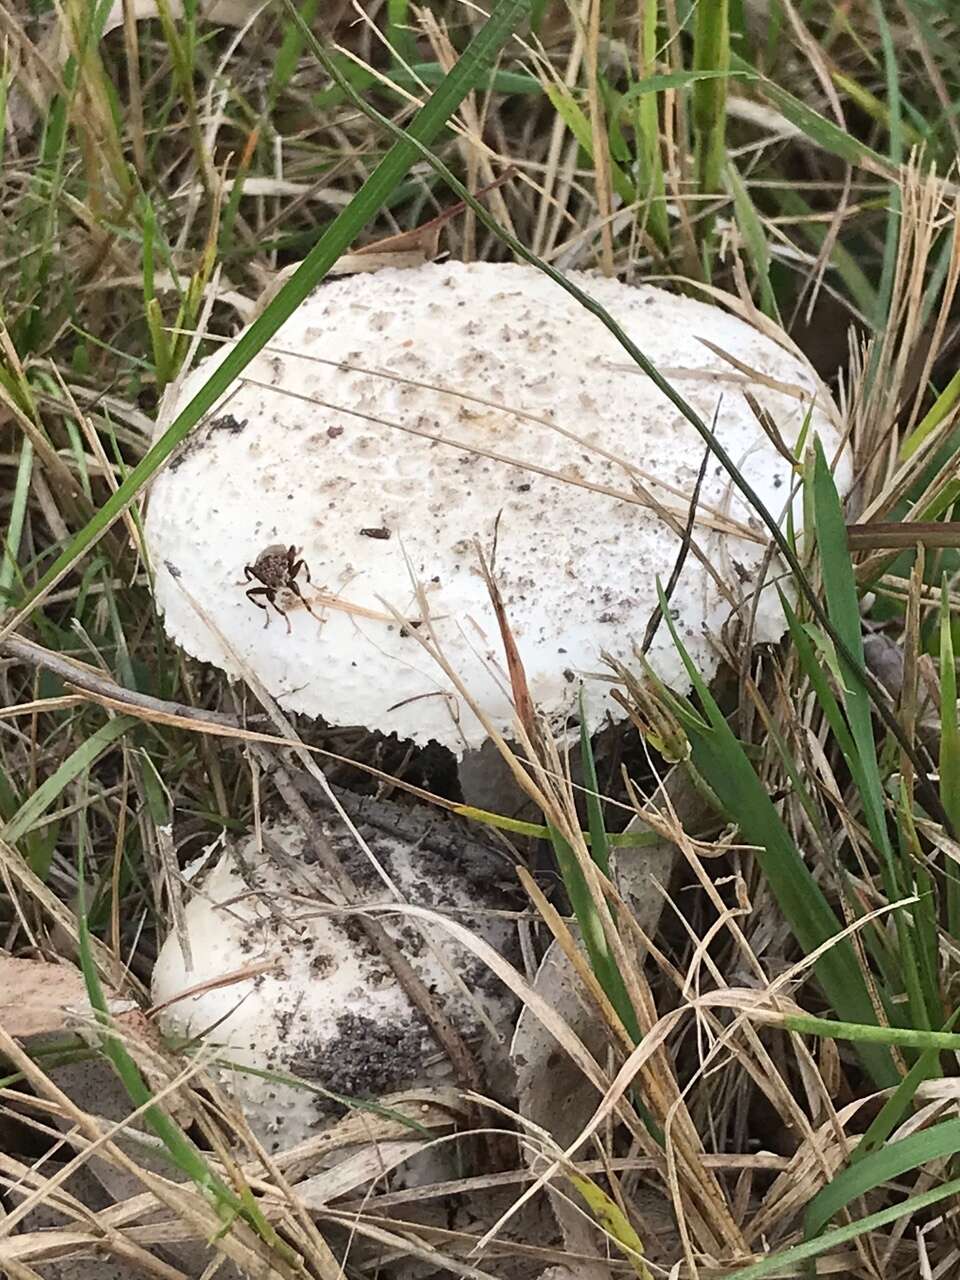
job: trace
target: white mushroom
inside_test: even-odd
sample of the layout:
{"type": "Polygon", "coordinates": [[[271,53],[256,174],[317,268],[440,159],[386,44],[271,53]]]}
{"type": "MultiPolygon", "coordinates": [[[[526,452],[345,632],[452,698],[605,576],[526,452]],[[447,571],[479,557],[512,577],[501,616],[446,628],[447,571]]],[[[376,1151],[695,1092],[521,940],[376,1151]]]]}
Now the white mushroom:
{"type": "MultiPolygon", "coordinates": [[[[170,634],[188,651],[236,676],[251,668],[283,705],[339,725],[362,725],[422,743],[434,738],[460,755],[488,736],[471,709],[392,610],[415,623],[421,614],[413,580],[423,585],[437,642],[485,715],[508,735],[514,720],[500,637],[473,543],[476,537],[494,568],[534,701],[559,727],[574,709],[578,683],[585,678],[591,728],[609,711],[619,715],[603,673],[603,652],[630,664],[656,602],[656,579],[670,577],[704,449],[703,441],[597,320],[541,273],[526,266],[448,263],[328,281],[298,309],[154,484],[146,523],[159,600],[170,634]],[[249,578],[264,551],[275,550],[269,582],[249,578]],[[282,586],[285,563],[309,607],[282,586]],[[288,618],[274,611],[264,588],[281,583],[275,599],[288,618]]],[[[750,392],[790,450],[807,421],[836,464],[841,491],[850,485],[850,461],[841,450],[836,410],[810,366],[758,330],[718,308],[659,290],[579,275],[576,280],[605,307],[708,423],[771,511],[783,516],[795,476],[746,400],[750,392]]],[[[701,492],[695,540],[723,586],[691,552],[670,603],[692,658],[708,677],[717,669],[720,629],[738,608],[748,617],[768,538],[715,459],[710,458],[701,492]]],[[[667,683],[686,684],[669,632],[661,625],[648,657],[667,683]]],[[[780,637],[784,624],[773,586],[762,591],[753,634],[761,641],[780,637]]],[[[187,378],[180,400],[192,396],[229,345],[187,378]]]]}
{"type": "MultiPolygon", "coordinates": [[[[365,1098],[442,1080],[449,1071],[421,1015],[409,1001],[388,963],[357,928],[355,913],[341,907],[329,878],[317,865],[308,840],[294,823],[265,823],[265,844],[283,853],[283,863],[259,851],[254,836],[228,846],[217,862],[197,878],[199,886],[184,912],[193,965],[188,968],[175,930],[160,949],[152,980],[152,999],[163,1007],[159,1021],[166,1033],[191,1039],[202,1036],[217,1060],[268,1073],[269,1078],[224,1066],[218,1069],[258,1137],[273,1151],[299,1142],[338,1107],[328,1099],[275,1077],[290,1072],[340,1096],[365,1098]],[[184,991],[199,987],[197,994],[179,998],[184,991]]],[[[364,834],[404,900],[451,914],[503,953],[510,953],[516,928],[502,913],[504,898],[493,856],[474,846],[448,842],[433,849],[369,829],[364,834]],[[498,916],[483,911],[491,905],[502,909],[498,916]]],[[[487,969],[439,925],[413,924],[399,911],[378,917],[448,1019],[469,1042],[489,1047],[509,1031],[516,1005],[487,969]]],[[[394,900],[379,876],[342,826],[324,825],[324,835],[361,890],[363,907],[394,900]]]]}

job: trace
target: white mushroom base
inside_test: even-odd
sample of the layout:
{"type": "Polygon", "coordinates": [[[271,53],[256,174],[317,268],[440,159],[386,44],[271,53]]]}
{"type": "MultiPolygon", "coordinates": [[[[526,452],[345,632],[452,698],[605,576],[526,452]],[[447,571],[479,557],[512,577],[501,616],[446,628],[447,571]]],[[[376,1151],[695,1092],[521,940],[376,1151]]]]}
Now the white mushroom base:
{"type": "MultiPolygon", "coordinates": [[[[494,570],[534,701],[559,729],[575,711],[579,683],[585,678],[591,730],[612,710],[602,654],[631,663],[657,599],[656,580],[670,577],[705,447],[698,433],[640,371],[605,327],[548,278],[530,266],[448,263],[325,282],[288,320],[153,485],[146,526],[166,628],[186,650],[238,677],[252,670],[285,707],[340,725],[361,725],[423,744],[433,738],[460,754],[488,737],[468,702],[390,609],[411,620],[422,613],[414,583],[423,586],[437,644],[487,718],[509,736],[515,722],[500,635],[473,543],[477,538],[494,570]],[[250,602],[243,570],[274,544],[299,547],[313,580],[297,579],[316,617],[290,592],[277,595],[289,621],[250,602]]],[[[841,451],[836,407],[808,364],[751,326],[718,308],[656,289],[578,274],[576,282],[603,305],[708,424],[772,513],[782,519],[795,478],[790,462],[772,443],[746,400],[751,393],[790,450],[807,421],[831,459],[841,451]]],[[[748,619],[769,538],[718,463],[710,459],[700,497],[696,543],[724,583],[723,591],[692,552],[670,602],[681,637],[707,679],[717,670],[720,632],[733,614],[748,619]]],[[[685,673],[666,627],[660,627],[648,658],[666,683],[687,686],[685,673]]],[[[773,585],[762,590],[753,635],[760,641],[779,638],[785,625],[773,585]]],[[[193,396],[232,343],[187,378],[179,403],[193,396]]],[[[843,452],[836,470],[841,492],[850,484],[850,460],[843,452]]]]}
{"type": "MultiPolygon", "coordinates": [[[[168,1004],[159,1018],[167,1034],[192,1038],[206,1033],[206,1050],[223,1061],[268,1072],[291,1073],[345,1098],[374,1098],[394,1090],[449,1079],[449,1066],[385,960],[357,927],[355,914],[332,905],[332,888],[299,828],[286,823],[265,826],[267,841],[283,848],[285,866],[258,851],[253,837],[229,846],[205,876],[184,911],[194,966],[188,970],[175,931],[164,941],[155,968],[151,992],[155,1004],[168,1004]],[[182,999],[179,992],[251,969],[256,973],[182,999]]],[[[403,917],[401,905],[396,914],[378,917],[448,1018],[468,1041],[509,1035],[516,1005],[489,971],[439,924],[423,926],[403,917]]],[[[483,913],[483,907],[503,907],[505,895],[495,862],[433,852],[369,831],[371,846],[406,901],[452,915],[501,951],[510,952],[516,930],[509,919],[483,913]]],[[[252,1129],[269,1150],[287,1149],[341,1109],[318,1093],[222,1066],[215,1069],[243,1109],[252,1129]]],[[[363,905],[395,901],[376,872],[343,829],[328,826],[325,834],[363,894],[363,905]]]]}

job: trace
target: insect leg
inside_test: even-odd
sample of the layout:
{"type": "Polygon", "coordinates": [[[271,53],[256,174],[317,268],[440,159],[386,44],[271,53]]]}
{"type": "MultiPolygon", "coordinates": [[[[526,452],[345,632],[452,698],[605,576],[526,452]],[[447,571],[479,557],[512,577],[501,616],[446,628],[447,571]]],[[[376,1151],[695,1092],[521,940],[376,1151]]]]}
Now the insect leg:
{"type": "Polygon", "coordinates": [[[273,589],[264,586],[249,588],[245,593],[247,597],[255,606],[264,610],[265,614],[265,629],[269,624],[269,605],[256,598],[259,596],[266,596],[269,602],[276,607],[273,589]]]}
{"type": "Polygon", "coordinates": [[[289,617],[286,611],[279,606],[274,597],[271,601],[275,610],[284,617],[286,624],[288,636],[291,633],[292,629],[289,617]]]}
{"type": "Polygon", "coordinates": [[[303,594],[297,582],[292,577],[287,585],[290,590],[300,599],[306,609],[313,617],[317,618],[309,602],[303,594]]]}

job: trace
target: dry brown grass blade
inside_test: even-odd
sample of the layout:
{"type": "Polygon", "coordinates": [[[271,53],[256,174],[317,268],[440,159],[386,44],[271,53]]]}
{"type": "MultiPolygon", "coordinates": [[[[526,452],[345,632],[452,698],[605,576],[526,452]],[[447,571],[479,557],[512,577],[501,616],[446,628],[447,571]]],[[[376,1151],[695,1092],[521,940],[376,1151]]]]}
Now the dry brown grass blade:
{"type": "MultiPolygon", "coordinates": [[[[457,140],[466,168],[468,190],[479,179],[484,183],[478,194],[490,194],[492,210],[499,224],[515,235],[516,230],[510,209],[500,190],[507,174],[495,178],[491,154],[486,142],[487,100],[480,108],[477,91],[472,91],[461,105],[459,114],[464,127],[457,140]]],[[[432,53],[444,71],[449,72],[456,62],[458,54],[450,39],[446,26],[431,9],[424,7],[420,12],[421,26],[429,42],[432,53]]],[[[462,251],[459,256],[465,261],[473,261],[476,256],[475,232],[476,214],[459,202],[453,207],[457,215],[465,211],[462,251]]],[[[508,174],[516,171],[511,165],[508,174]]]]}
{"type": "MultiPolygon", "coordinates": [[[[807,293],[806,322],[810,324],[825,275],[828,268],[848,210],[852,179],[852,167],[848,162],[844,166],[842,190],[835,210],[831,215],[827,231],[808,276],[808,280],[797,299],[796,310],[800,308],[807,293]]],[[[813,69],[823,94],[830,106],[831,112],[841,130],[847,129],[842,102],[834,84],[828,57],[811,34],[791,0],[784,0],[785,11],[802,53],[813,69]]]]}
{"type": "Polygon", "coordinates": [[[43,1280],[43,1275],[26,1264],[32,1262],[41,1265],[102,1254],[132,1263],[145,1275],[154,1276],[159,1280],[190,1280],[184,1272],[163,1262],[145,1249],[117,1244],[105,1249],[96,1232],[56,1228],[46,1228],[41,1230],[22,1233],[8,1240],[0,1240],[0,1269],[12,1280],[43,1280]]]}
{"type": "Polygon", "coordinates": [[[847,536],[851,551],[866,550],[914,548],[920,546],[930,549],[960,547],[960,526],[954,521],[938,521],[934,522],[914,521],[894,522],[872,521],[867,523],[847,525],[847,536]]]}
{"type": "Polygon", "coordinates": [[[932,326],[928,333],[923,310],[925,287],[938,234],[955,220],[957,200],[944,180],[911,164],[903,172],[901,186],[901,227],[888,320],[883,329],[862,349],[855,342],[851,351],[851,378],[845,410],[862,464],[863,521],[868,521],[888,507],[911,482],[921,462],[942,436],[943,425],[910,460],[901,464],[897,458],[900,440],[916,425],[932,368],[942,346],[960,274],[960,240],[954,228],[948,271],[932,326]]]}
{"type": "MultiPolygon", "coordinates": [[[[752,306],[748,307],[738,296],[717,286],[706,283],[695,278],[680,278],[677,282],[688,286],[697,294],[701,294],[718,303],[753,327],[804,363],[810,364],[802,349],[779,324],[752,306]]],[[[818,404],[839,426],[843,426],[843,415],[839,413],[831,395],[823,394],[818,400],[818,404]]],[[[776,389],[782,390],[784,394],[795,395],[797,389],[791,390],[788,384],[776,384],[776,389]]],[[[801,399],[809,399],[809,393],[799,388],[801,399]]]]}
{"type": "MultiPolygon", "coordinates": [[[[129,1156],[115,1141],[145,1108],[140,1108],[118,1124],[104,1127],[98,1119],[79,1108],[0,1026],[0,1051],[25,1076],[40,1097],[55,1105],[59,1114],[73,1124],[86,1141],[81,1151],[8,1214],[0,1226],[0,1235],[7,1235],[28,1212],[97,1150],[145,1186],[159,1204],[173,1211],[199,1238],[217,1242],[215,1246],[253,1276],[293,1279],[294,1274],[282,1260],[272,1254],[244,1223],[236,1219],[228,1233],[221,1233],[222,1223],[213,1205],[197,1188],[179,1185],[148,1171],[129,1156]]],[[[163,1105],[164,1094],[172,1093],[181,1082],[175,1080],[150,1101],[149,1105],[163,1105]]],[[[339,1269],[320,1266],[326,1280],[341,1280],[339,1269]]]]}
{"type": "Polygon", "coordinates": [[[276,969],[278,961],[273,960],[265,962],[250,964],[223,974],[214,979],[207,980],[182,989],[167,1001],[152,1005],[144,1011],[146,1018],[153,1018],[170,1005],[202,993],[230,986],[276,969]]]}
{"type": "MultiPolygon", "coordinates": [[[[553,255],[566,215],[566,207],[572,186],[577,157],[576,141],[569,138],[564,120],[557,114],[552,121],[532,238],[533,251],[548,259],[553,255]]],[[[582,24],[576,22],[562,72],[555,72],[552,63],[543,55],[539,44],[533,48],[533,68],[542,82],[547,83],[555,74],[565,90],[569,92],[577,82],[583,65],[585,43],[582,24]]]]}
{"type": "Polygon", "coordinates": [[[411,1227],[409,1223],[378,1218],[371,1212],[354,1215],[327,1209],[321,1211],[322,1219],[337,1223],[352,1230],[357,1236],[380,1244],[389,1251],[388,1256],[410,1257],[448,1274],[464,1277],[464,1280],[499,1280],[493,1274],[458,1258],[452,1249],[439,1247],[455,1241],[464,1253],[470,1252],[474,1238],[469,1232],[460,1233],[422,1225],[411,1227]],[[430,1241],[435,1241],[438,1247],[431,1247],[430,1241]]]}
{"type": "MultiPolygon", "coordinates": [[[[86,415],[82,412],[65,380],[61,376],[59,370],[55,369],[54,373],[67,407],[74,420],[79,426],[89,447],[92,458],[99,464],[103,475],[112,492],[118,488],[118,482],[99,435],[86,415]]],[[[135,548],[138,556],[143,559],[145,554],[139,529],[131,511],[126,508],[122,518],[131,546],[135,548]]]]}
{"type": "MultiPolygon", "coordinates": [[[[12,886],[19,886],[31,902],[42,909],[52,924],[59,926],[75,948],[78,944],[79,938],[76,917],[45,882],[36,875],[18,850],[0,839],[0,873],[12,900],[16,901],[16,895],[12,890],[12,886]]],[[[108,948],[97,939],[91,939],[92,952],[102,977],[109,985],[115,971],[114,960],[108,948]]]]}
{"type": "MultiPolygon", "coordinates": [[[[365,1142],[389,1141],[411,1136],[411,1126],[404,1118],[428,1130],[465,1123],[469,1115],[469,1108],[457,1089],[439,1088],[425,1090],[406,1090],[385,1095],[377,1104],[397,1115],[380,1114],[359,1110],[351,1111],[325,1129],[273,1157],[273,1162],[292,1186],[326,1166],[335,1152],[351,1148],[365,1142]]],[[[253,1178],[258,1172],[257,1162],[249,1162],[243,1166],[246,1174],[253,1178]]]]}
{"type": "Polygon", "coordinates": [[[585,66],[586,70],[589,115],[593,155],[594,189],[600,230],[601,262],[604,273],[609,276],[614,273],[614,249],[611,223],[613,204],[609,147],[609,138],[599,80],[602,0],[584,0],[584,13],[581,19],[585,28],[587,41],[585,66]]]}
{"type": "MultiPolygon", "coordinates": [[[[523,663],[515,641],[500,591],[478,539],[474,547],[499,628],[515,710],[528,742],[535,744],[539,742],[540,732],[534,704],[529,688],[523,663]]],[[[495,560],[495,544],[492,554],[495,560]]]]}

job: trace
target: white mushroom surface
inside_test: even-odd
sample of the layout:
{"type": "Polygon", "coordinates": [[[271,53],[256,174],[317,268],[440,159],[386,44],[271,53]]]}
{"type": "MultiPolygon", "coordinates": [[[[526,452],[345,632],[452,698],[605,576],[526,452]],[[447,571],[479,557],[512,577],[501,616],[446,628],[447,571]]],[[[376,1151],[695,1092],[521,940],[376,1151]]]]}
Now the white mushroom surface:
{"type": "MultiPolygon", "coordinates": [[[[183,914],[193,964],[186,965],[176,929],[163,942],[152,976],[152,1001],[161,1006],[160,1025],[167,1034],[192,1040],[204,1035],[208,1051],[221,1061],[276,1074],[291,1073],[344,1098],[376,1098],[397,1089],[444,1081],[450,1070],[420,1013],[414,1008],[386,960],[357,924],[356,911],[344,909],[304,833],[291,822],[264,823],[265,853],[252,836],[228,846],[212,867],[194,868],[195,891],[183,914]],[[185,990],[207,986],[194,995],[178,999],[185,990]]],[[[365,826],[362,834],[404,901],[450,915],[504,954],[513,954],[516,926],[503,913],[506,895],[495,856],[456,837],[414,843],[365,826]]],[[[511,1031],[516,1003],[487,968],[439,923],[414,922],[399,908],[377,917],[434,998],[442,1012],[480,1055],[511,1031]]],[[[249,1125],[269,1150],[285,1149],[308,1136],[338,1107],[307,1089],[223,1066],[215,1068],[244,1111],[249,1125]]],[[[397,900],[343,826],[324,823],[324,837],[357,886],[365,908],[397,900]]]]}
{"type": "MultiPolygon", "coordinates": [[[[535,703],[559,727],[574,710],[579,681],[586,679],[591,729],[612,710],[603,652],[630,664],[657,601],[656,580],[670,577],[705,448],[699,434],[640,371],[604,326],[545,275],[526,266],[448,263],[327,281],[293,314],[153,485],[146,529],[167,631],[189,652],[238,676],[251,669],[284,706],[338,725],[362,725],[422,743],[435,739],[459,755],[487,739],[485,728],[415,636],[390,614],[421,620],[414,580],[424,587],[434,634],[446,658],[494,726],[509,734],[514,721],[500,635],[474,545],[477,538],[494,570],[535,703]],[[302,548],[297,584],[313,611],[284,589],[275,597],[288,619],[273,610],[266,595],[248,599],[244,569],[272,546],[302,548]]],[[[770,510],[783,519],[795,476],[744,396],[751,393],[790,450],[809,417],[809,438],[819,435],[843,493],[850,483],[850,457],[841,451],[837,410],[809,365],[772,339],[722,309],[659,290],[576,273],[571,277],[604,306],[708,424],[770,510]]],[[[749,616],[768,535],[715,459],[710,458],[700,496],[694,540],[725,586],[721,589],[692,551],[670,600],[687,649],[708,679],[718,667],[718,639],[731,615],[749,616]]],[[[648,657],[666,683],[688,683],[667,628],[661,625],[648,657]]],[[[758,641],[778,639],[785,627],[774,588],[762,590],[753,633],[758,641]]],[[[187,377],[178,404],[193,396],[229,345],[187,377]]]]}

